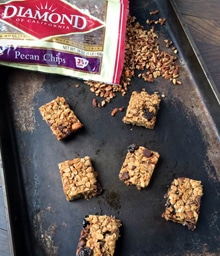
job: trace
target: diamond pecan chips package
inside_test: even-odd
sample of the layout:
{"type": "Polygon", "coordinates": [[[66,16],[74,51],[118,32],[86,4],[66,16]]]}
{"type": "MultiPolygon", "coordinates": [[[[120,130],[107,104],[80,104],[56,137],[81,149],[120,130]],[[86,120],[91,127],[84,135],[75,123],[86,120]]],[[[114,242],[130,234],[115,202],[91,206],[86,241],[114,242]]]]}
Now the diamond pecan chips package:
{"type": "Polygon", "coordinates": [[[70,76],[87,80],[93,80],[108,83],[119,83],[124,61],[125,41],[126,25],[129,8],[128,0],[68,0],[28,0],[4,1],[0,1],[0,64],[18,68],[70,76]]]}

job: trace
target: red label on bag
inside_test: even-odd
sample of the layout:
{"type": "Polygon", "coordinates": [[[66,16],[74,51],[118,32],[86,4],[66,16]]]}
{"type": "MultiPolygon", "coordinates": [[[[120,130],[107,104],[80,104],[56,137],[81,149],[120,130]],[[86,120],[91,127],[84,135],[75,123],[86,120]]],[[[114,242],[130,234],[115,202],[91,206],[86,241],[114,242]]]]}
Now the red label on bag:
{"type": "Polygon", "coordinates": [[[67,35],[77,33],[87,33],[103,27],[104,23],[91,15],[87,15],[71,5],[64,1],[60,0],[52,1],[54,0],[24,0],[22,1],[13,1],[6,3],[0,5],[0,20],[14,27],[31,36],[39,39],[43,39],[52,37],[56,36],[67,35]]]}

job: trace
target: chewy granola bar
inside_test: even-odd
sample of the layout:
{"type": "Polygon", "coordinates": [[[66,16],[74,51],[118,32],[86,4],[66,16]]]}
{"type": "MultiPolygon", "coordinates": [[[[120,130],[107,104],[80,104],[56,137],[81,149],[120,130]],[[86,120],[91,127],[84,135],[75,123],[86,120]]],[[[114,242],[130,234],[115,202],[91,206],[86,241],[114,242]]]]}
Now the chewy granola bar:
{"type": "Polygon", "coordinates": [[[127,109],[126,114],[122,120],[124,123],[129,124],[140,126],[142,126],[149,129],[154,129],[156,121],[156,117],[158,112],[161,99],[157,93],[149,94],[145,91],[144,90],[140,92],[134,91],[133,91],[131,95],[127,109]]]}
{"type": "Polygon", "coordinates": [[[120,234],[119,229],[122,224],[120,220],[114,217],[105,215],[89,215],[84,218],[83,224],[83,228],[81,232],[76,252],[76,256],[113,256],[115,251],[116,243],[118,239],[120,234]]]}
{"type": "Polygon", "coordinates": [[[180,177],[182,178],[177,178],[173,180],[170,187],[164,197],[167,198],[165,211],[161,216],[167,220],[169,220],[187,226],[189,230],[195,230],[199,214],[201,198],[203,194],[203,187],[200,181],[184,177],[180,177]]]}
{"type": "Polygon", "coordinates": [[[102,190],[102,189],[97,179],[98,174],[94,169],[92,165],[90,157],[86,156],[83,158],[76,158],[71,160],[67,160],[58,164],[58,165],[60,172],[63,187],[64,193],[65,194],[68,201],[72,201],[81,197],[84,197],[85,199],[89,199],[100,194],[102,190]]]}
{"type": "Polygon", "coordinates": [[[130,185],[135,185],[139,191],[140,190],[148,186],[157,163],[159,158],[159,153],[154,151],[152,151],[147,148],[142,146],[138,146],[134,144],[132,144],[128,147],[128,151],[125,159],[120,171],[119,175],[119,179],[129,186],[130,185]]]}
{"type": "Polygon", "coordinates": [[[54,135],[56,136],[57,140],[60,140],[65,138],[82,127],[83,125],[79,120],[75,114],[70,108],[68,104],[64,98],[62,97],[57,97],[57,98],[48,103],[47,103],[39,108],[39,110],[43,118],[47,123],[50,127],[54,135]]]}

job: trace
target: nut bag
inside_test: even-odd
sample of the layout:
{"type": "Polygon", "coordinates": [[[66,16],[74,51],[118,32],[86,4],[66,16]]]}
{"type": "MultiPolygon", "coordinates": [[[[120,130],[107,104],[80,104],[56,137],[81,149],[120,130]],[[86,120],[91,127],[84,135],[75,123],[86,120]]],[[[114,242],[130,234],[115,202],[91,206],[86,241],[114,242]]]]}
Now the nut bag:
{"type": "Polygon", "coordinates": [[[125,41],[126,25],[129,8],[128,0],[68,0],[18,0],[9,2],[2,0],[0,3],[0,64],[18,68],[70,76],[86,80],[91,80],[109,83],[119,83],[124,61],[125,41]]]}

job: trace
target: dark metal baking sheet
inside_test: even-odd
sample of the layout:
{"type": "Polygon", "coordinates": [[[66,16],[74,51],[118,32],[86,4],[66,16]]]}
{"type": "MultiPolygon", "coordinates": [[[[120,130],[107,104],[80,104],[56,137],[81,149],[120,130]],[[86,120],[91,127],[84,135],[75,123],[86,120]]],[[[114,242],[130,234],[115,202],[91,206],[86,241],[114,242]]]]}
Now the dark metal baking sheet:
{"type": "Polygon", "coordinates": [[[161,17],[167,17],[166,26],[156,28],[160,38],[170,38],[179,50],[179,58],[181,69],[180,74],[183,85],[175,86],[162,79],[158,79],[152,84],[146,83],[136,77],[124,98],[119,94],[104,108],[92,108],[92,99],[94,95],[82,81],[73,78],[1,67],[0,121],[1,149],[8,201],[15,255],[55,255],[64,256],[75,255],[76,248],[84,216],[88,214],[104,214],[113,215],[122,220],[121,236],[117,244],[116,256],[173,255],[220,255],[220,182],[219,139],[220,124],[219,105],[202,68],[169,2],[164,0],[155,1],[131,1],[131,12],[141,24],[145,25],[150,10],[159,9],[161,17]],[[192,232],[179,224],[165,221],[161,216],[164,209],[165,200],[163,196],[174,177],[185,176],[202,181],[204,188],[200,214],[196,230],[192,232]],[[104,193],[98,197],[88,200],[81,199],[73,202],[67,202],[63,192],[57,164],[63,160],[89,155],[99,173],[99,178],[104,188],[104,193]],[[118,174],[129,144],[133,143],[143,145],[159,152],[161,156],[148,188],[140,191],[133,187],[128,187],[118,179],[118,174]],[[119,112],[113,118],[110,113],[114,107],[127,106],[131,91],[144,88],[150,93],[157,91],[165,96],[162,100],[155,129],[151,130],[140,127],[134,127],[123,124],[121,120],[126,112],[119,112]],[[42,119],[38,110],[41,105],[57,97],[64,96],[84,125],[83,129],[64,141],[57,141],[46,124],[42,119]]]}

